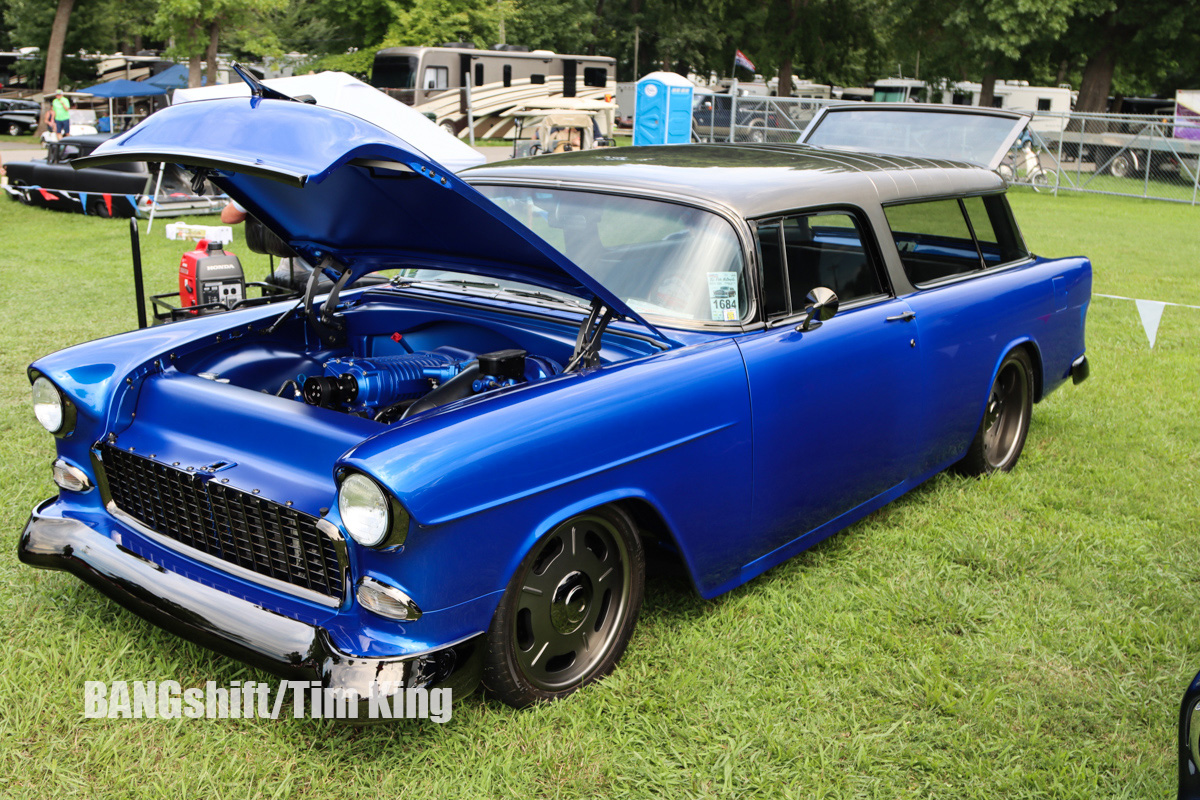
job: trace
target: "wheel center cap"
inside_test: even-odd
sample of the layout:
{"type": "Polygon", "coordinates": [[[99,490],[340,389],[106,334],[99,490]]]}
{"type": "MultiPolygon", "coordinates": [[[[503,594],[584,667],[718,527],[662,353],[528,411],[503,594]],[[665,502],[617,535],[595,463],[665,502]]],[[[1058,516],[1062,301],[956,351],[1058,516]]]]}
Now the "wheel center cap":
{"type": "Polygon", "coordinates": [[[586,574],[576,571],[565,575],[554,591],[550,612],[552,625],[561,634],[569,634],[579,629],[587,616],[592,597],[591,583],[586,574]]]}

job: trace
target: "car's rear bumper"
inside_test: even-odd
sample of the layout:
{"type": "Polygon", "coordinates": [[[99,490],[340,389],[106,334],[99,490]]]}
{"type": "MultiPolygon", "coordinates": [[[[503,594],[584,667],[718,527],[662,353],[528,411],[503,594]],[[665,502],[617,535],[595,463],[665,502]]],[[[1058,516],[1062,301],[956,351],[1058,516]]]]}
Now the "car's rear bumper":
{"type": "Polygon", "coordinates": [[[386,695],[403,688],[452,688],[455,696],[464,697],[478,686],[482,665],[482,643],[478,636],[426,653],[395,658],[353,656],[337,650],[321,627],[286,617],[255,604],[170,571],[120,546],[117,542],[76,519],[40,515],[46,503],[33,511],[19,541],[18,558],[29,566],[71,572],[138,615],[186,639],[285,678],[320,682],[323,687],[355,691],[364,700],[381,687],[386,695]]]}
{"type": "Polygon", "coordinates": [[[1084,355],[1076,359],[1072,364],[1070,374],[1074,384],[1078,385],[1088,378],[1090,373],[1090,369],[1087,357],[1084,355]]]}

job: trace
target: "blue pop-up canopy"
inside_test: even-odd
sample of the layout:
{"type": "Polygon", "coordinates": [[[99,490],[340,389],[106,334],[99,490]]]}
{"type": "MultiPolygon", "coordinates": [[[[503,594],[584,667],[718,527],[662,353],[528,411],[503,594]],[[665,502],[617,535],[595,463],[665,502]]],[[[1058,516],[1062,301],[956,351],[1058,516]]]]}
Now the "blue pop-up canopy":
{"type": "Polygon", "coordinates": [[[153,85],[148,82],[141,82],[122,79],[118,79],[102,83],[80,90],[83,93],[109,98],[154,96],[166,94],[167,90],[159,86],[153,85]]]}

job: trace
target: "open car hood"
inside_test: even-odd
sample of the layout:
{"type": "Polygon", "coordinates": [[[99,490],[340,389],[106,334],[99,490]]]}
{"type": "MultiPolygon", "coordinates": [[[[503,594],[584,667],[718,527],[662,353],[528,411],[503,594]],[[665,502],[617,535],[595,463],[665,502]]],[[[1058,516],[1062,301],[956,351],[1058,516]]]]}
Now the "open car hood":
{"type": "Polygon", "coordinates": [[[351,273],[348,282],[370,272],[390,268],[436,268],[522,282],[572,295],[589,302],[597,298],[611,311],[659,333],[627,305],[562,254],[453,173],[395,135],[351,114],[294,101],[253,97],[192,102],[166,108],[72,164],[82,166],[131,161],[169,162],[209,171],[210,178],[314,266],[329,258],[351,273]]]}
{"type": "Polygon", "coordinates": [[[1031,118],[1025,114],[997,109],[927,104],[893,103],[852,103],[825,107],[812,120],[799,139],[800,143],[834,149],[960,161],[995,170],[1029,122],[1031,118]]]}

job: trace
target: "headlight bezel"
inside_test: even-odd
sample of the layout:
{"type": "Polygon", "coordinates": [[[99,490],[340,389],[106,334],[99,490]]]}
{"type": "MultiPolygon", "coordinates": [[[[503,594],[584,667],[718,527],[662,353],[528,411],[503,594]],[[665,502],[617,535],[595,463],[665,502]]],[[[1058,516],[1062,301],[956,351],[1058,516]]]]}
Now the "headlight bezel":
{"type": "Polygon", "coordinates": [[[30,371],[31,387],[31,402],[35,417],[46,431],[57,438],[64,438],[70,435],[74,430],[77,418],[77,413],[75,405],[53,381],[39,372],[30,371]],[[39,404],[46,404],[44,399],[39,403],[39,390],[48,391],[44,388],[49,386],[48,390],[57,402],[58,425],[52,428],[38,411],[39,404]]]}
{"type": "Polygon", "coordinates": [[[358,545],[378,550],[392,549],[403,545],[406,538],[410,520],[407,512],[395,497],[380,483],[364,473],[352,470],[343,470],[339,476],[336,500],[342,528],[350,539],[358,545]],[[384,515],[382,530],[373,536],[363,535],[353,510],[348,514],[344,498],[351,499],[347,492],[354,491],[370,490],[378,495],[380,509],[384,515]]]}

